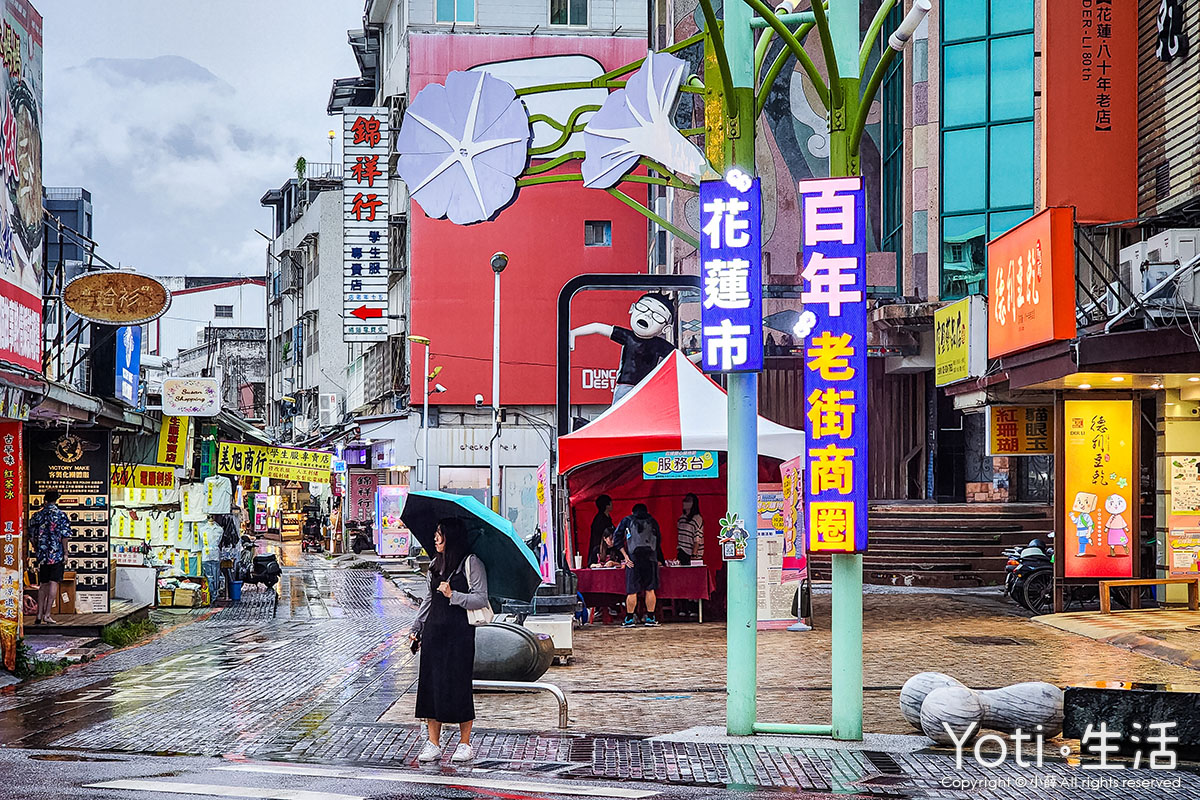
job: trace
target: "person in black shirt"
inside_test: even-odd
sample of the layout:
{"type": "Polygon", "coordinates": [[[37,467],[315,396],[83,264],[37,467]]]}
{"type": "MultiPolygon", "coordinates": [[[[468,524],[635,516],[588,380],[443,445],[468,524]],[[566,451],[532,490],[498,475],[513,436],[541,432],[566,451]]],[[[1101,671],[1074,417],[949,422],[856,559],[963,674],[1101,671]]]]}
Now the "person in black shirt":
{"type": "Polygon", "coordinates": [[[620,367],[613,399],[614,404],[625,396],[675,350],[675,345],[660,335],[671,326],[675,315],[674,304],[667,296],[647,292],[630,307],[630,327],[626,328],[602,323],[590,323],[570,330],[570,348],[574,350],[576,338],[583,335],[604,335],[622,346],[620,367]]]}
{"type": "MultiPolygon", "coordinates": [[[[614,526],[611,516],[611,512],[613,504],[611,497],[606,494],[602,494],[596,499],[597,513],[592,522],[591,527],[587,565],[606,564],[608,552],[605,548],[605,538],[609,537],[608,547],[612,547],[611,537],[614,530],[614,526]]],[[[620,554],[612,556],[612,560],[616,560],[620,554]]]]}

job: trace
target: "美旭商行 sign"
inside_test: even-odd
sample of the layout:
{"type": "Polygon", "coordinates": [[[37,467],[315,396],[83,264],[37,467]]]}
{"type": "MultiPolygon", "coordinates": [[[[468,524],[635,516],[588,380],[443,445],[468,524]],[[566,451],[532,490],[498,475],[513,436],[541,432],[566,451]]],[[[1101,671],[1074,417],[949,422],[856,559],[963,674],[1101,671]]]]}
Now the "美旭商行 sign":
{"type": "Polygon", "coordinates": [[[333,454],[329,452],[292,448],[228,442],[219,442],[216,471],[221,474],[253,476],[304,482],[328,482],[332,468],[333,454]]]}

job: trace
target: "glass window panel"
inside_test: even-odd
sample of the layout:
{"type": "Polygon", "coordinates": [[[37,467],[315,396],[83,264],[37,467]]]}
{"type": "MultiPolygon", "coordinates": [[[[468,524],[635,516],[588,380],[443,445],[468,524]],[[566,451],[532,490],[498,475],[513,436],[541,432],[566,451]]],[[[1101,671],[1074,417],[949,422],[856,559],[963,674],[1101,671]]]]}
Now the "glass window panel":
{"type": "Polygon", "coordinates": [[[1006,124],[991,127],[989,154],[989,204],[992,208],[1020,206],[1031,206],[1033,201],[1033,122],[1006,124]]]}
{"type": "Polygon", "coordinates": [[[1019,210],[1000,212],[989,215],[988,238],[993,239],[1012,229],[1032,216],[1032,208],[1019,210]]]}
{"type": "Polygon", "coordinates": [[[987,154],[985,128],[945,132],[943,136],[943,165],[942,192],[944,212],[983,210],[986,206],[987,154]]]}
{"type": "Polygon", "coordinates": [[[474,22],[475,18],[474,13],[474,0],[457,0],[457,22],[474,22]]]}
{"type": "Polygon", "coordinates": [[[983,42],[944,47],[943,82],[943,125],[949,127],[986,122],[987,78],[987,45],[983,42]]]}
{"type": "Polygon", "coordinates": [[[565,25],[569,23],[568,12],[568,6],[569,0],[551,0],[550,7],[550,24],[555,25],[565,25]]]}
{"type": "Polygon", "coordinates": [[[943,217],[943,235],[941,269],[942,300],[953,299],[983,291],[986,280],[986,243],[984,214],[943,217]]]}
{"type": "Polygon", "coordinates": [[[990,10],[991,35],[995,35],[1032,29],[1034,22],[1033,0],[992,0],[990,10]]]}
{"type": "Polygon", "coordinates": [[[436,7],[436,22],[455,22],[455,0],[437,0],[436,7]]]}
{"type": "Polygon", "coordinates": [[[986,8],[987,0],[951,0],[939,6],[943,21],[943,41],[952,41],[985,36],[987,32],[987,13],[986,8]]]}
{"type": "Polygon", "coordinates": [[[588,0],[570,0],[570,25],[586,26],[588,22],[588,0]]]}
{"type": "Polygon", "coordinates": [[[991,40],[990,120],[997,121],[1033,116],[1034,77],[1033,58],[1033,35],[1024,35],[991,40]]]}

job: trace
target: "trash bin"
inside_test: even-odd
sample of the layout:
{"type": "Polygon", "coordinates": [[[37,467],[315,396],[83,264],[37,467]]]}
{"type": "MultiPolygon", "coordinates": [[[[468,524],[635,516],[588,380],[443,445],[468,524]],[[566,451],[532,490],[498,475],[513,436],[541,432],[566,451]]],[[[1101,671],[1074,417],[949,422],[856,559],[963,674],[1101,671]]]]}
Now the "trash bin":
{"type": "Polygon", "coordinates": [[[243,582],[241,581],[230,581],[230,597],[232,601],[236,602],[240,601],[241,597],[243,582]]]}

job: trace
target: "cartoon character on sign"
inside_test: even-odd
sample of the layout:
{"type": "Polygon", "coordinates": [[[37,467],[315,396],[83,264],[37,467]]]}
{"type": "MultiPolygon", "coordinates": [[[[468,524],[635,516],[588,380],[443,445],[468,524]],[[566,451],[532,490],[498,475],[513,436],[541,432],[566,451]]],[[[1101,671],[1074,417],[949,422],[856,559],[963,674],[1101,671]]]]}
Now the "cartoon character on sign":
{"type": "Polygon", "coordinates": [[[1127,509],[1127,501],[1121,495],[1113,494],[1106,499],[1105,509],[1110,515],[1106,525],[1106,543],[1110,551],[1110,556],[1115,556],[1115,547],[1121,547],[1125,556],[1129,555],[1128,524],[1122,515],[1127,509]]]}
{"type": "Polygon", "coordinates": [[[661,335],[673,322],[675,315],[675,307],[672,299],[660,294],[646,293],[630,306],[630,327],[626,328],[598,322],[586,324],[571,330],[569,340],[570,348],[574,350],[577,337],[587,335],[602,335],[622,345],[620,368],[613,396],[613,404],[617,403],[645,378],[666,358],[677,348],[661,335]]]}
{"type": "Polygon", "coordinates": [[[1078,557],[1094,557],[1094,554],[1087,553],[1086,549],[1089,544],[1094,544],[1095,523],[1090,515],[1096,510],[1098,503],[1098,496],[1094,494],[1085,492],[1078,492],[1068,518],[1076,525],[1078,542],[1078,557]]]}

